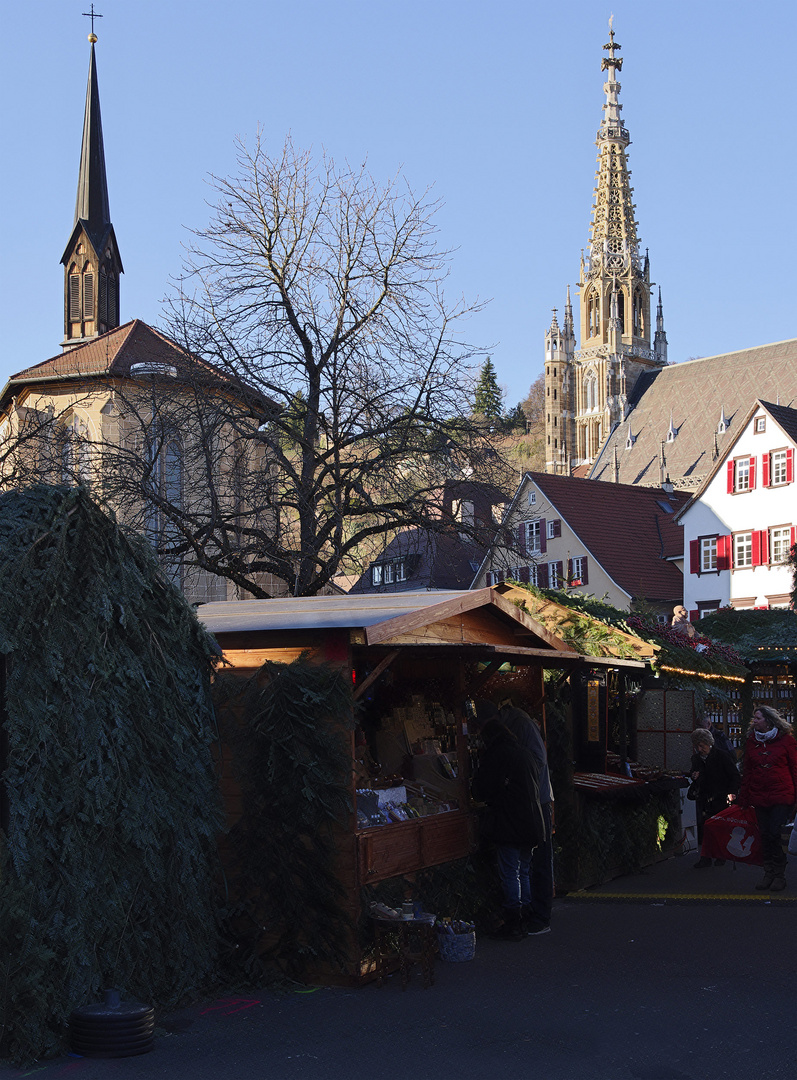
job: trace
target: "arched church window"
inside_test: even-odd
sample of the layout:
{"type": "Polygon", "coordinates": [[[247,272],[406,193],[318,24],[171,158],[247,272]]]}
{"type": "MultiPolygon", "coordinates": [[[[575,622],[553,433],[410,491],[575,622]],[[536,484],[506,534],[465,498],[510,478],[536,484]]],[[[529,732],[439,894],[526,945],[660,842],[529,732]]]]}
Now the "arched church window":
{"type": "Polygon", "coordinates": [[[79,322],[81,318],[80,285],[80,277],[79,273],[71,271],[69,275],[69,320],[72,322],[79,322]]]}
{"type": "Polygon", "coordinates": [[[637,290],[634,294],[633,309],[633,331],[636,336],[643,337],[645,332],[643,297],[641,291],[637,290]]]}
{"type": "Polygon", "coordinates": [[[588,326],[588,336],[595,336],[599,333],[600,317],[600,298],[598,292],[594,289],[590,291],[587,302],[588,326]]]}
{"type": "Polygon", "coordinates": [[[83,275],[83,319],[94,319],[94,301],[95,297],[94,288],[94,274],[86,271],[83,275]]]}
{"type": "Polygon", "coordinates": [[[159,439],[152,438],[147,446],[147,456],[151,469],[149,480],[149,489],[145,507],[145,532],[170,579],[179,586],[182,579],[182,559],[177,550],[180,539],[178,521],[183,503],[183,449],[179,436],[168,431],[159,439]]]}
{"type": "Polygon", "coordinates": [[[68,485],[89,484],[91,479],[90,463],[91,459],[90,442],[87,426],[71,410],[59,421],[56,431],[58,462],[58,470],[60,474],[60,482],[68,485]]]}
{"type": "Polygon", "coordinates": [[[99,277],[99,320],[104,323],[108,323],[108,278],[105,271],[101,269],[99,277]]]}
{"type": "Polygon", "coordinates": [[[618,289],[617,294],[617,312],[619,321],[620,331],[621,335],[625,333],[625,295],[623,289],[618,289]]]}
{"type": "Polygon", "coordinates": [[[585,407],[587,411],[597,408],[597,380],[594,374],[590,374],[585,378],[584,385],[585,407]]]}

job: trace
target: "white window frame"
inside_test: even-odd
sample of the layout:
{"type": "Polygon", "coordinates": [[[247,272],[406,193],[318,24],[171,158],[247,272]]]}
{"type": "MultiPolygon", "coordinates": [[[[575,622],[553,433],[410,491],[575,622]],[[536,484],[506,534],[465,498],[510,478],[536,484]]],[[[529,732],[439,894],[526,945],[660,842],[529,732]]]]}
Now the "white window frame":
{"type": "Polygon", "coordinates": [[[541,541],[542,537],[541,532],[541,519],[535,519],[525,523],[526,529],[526,548],[528,553],[542,552],[541,541]]]}
{"type": "Polygon", "coordinates": [[[781,486],[787,484],[787,472],[788,452],[785,448],[770,452],[770,486],[781,486]]]}
{"type": "Polygon", "coordinates": [[[529,583],[536,587],[538,583],[538,568],[537,564],[532,564],[528,566],[529,572],[529,583]]]}
{"type": "Polygon", "coordinates": [[[733,565],[735,569],[739,569],[752,567],[752,531],[748,531],[733,534],[733,565]]]}
{"type": "Polygon", "coordinates": [[[700,573],[705,573],[716,572],[718,568],[717,563],[717,536],[700,537],[700,573]]]}
{"type": "Polygon", "coordinates": [[[556,519],[547,519],[546,525],[547,539],[555,539],[555,529],[556,519]]]}
{"type": "Polygon", "coordinates": [[[772,527],[769,531],[769,546],[770,564],[780,564],[788,561],[791,544],[791,526],[772,527]]]}
{"type": "Polygon", "coordinates": [[[742,492],[751,490],[750,485],[750,468],[751,460],[750,455],[734,460],[734,492],[742,492]]]}
{"type": "Polygon", "coordinates": [[[576,557],[571,560],[571,580],[575,581],[578,580],[583,582],[583,574],[582,570],[583,564],[583,557],[576,557]]]}
{"type": "Polygon", "coordinates": [[[371,569],[371,582],[372,586],[377,586],[382,584],[382,579],[384,564],[372,564],[371,569]]]}
{"type": "Polygon", "coordinates": [[[548,563],[548,589],[559,589],[562,584],[559,579],[558,566],[560,561],[556,560],[548,563]]]}

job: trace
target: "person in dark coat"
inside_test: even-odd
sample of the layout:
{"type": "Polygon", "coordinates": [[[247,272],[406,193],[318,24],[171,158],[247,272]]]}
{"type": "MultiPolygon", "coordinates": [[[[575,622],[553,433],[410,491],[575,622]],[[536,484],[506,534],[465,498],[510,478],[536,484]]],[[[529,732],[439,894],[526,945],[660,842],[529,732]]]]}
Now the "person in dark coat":
{"type": "Polygon", "coordinates": [[[702,726],[706,730],[713,736],[715,746],[719,749],[729,754],[736,763],[737,758],[736,750],[729,738],[722,729],[712,723],[710,718],[706,717],[702,726]]]}
{"type": "Polygon", "coordinates": [[[553,791],[550,778],[546,747],[537,723],[522,709],[512,706],[504,706],[498,712],[498,717],[518,739],[519,743],[532,751],[539,768],[540,803],[545,825],[545,838],[533,849],[530,872],[530,902],[523,907],[523,926],[527,934],[536,935],[549,932],[551,919],[554,891],[553,848],[553,791]]]}
{"type": "MultiPolygon", "coordinates": [[[[734,757],[719,747],[709,729],[697,728],[692,733],[694,752],[691,763],[691,775],[693,782],[697,784],[696,811],[698,841],[702,843],[704,822],[727,807],[729,795],[735,795],[739,791],[741,779],[734,757]]],[[[711,858],[701,855],[694,868],[705,868],[712,865],[711,858]]],[[[714,859],[714,865],[724,865],[725,859],[714,859]]]]}
{"type": "Polygon", "coordinates": [[[533,754],[496,714],[480,727],[483,746],[471,791],[475,800],[487,803],[483,837],[495,844],[499,877],[503,893],[504,921],[496,936],[513,941],[521,940],[526,934],[523,925],[523,909],[531,904],[530,872],[533,851],[546,837],[546,826],[540,802],[539,767],[533,754]]]}

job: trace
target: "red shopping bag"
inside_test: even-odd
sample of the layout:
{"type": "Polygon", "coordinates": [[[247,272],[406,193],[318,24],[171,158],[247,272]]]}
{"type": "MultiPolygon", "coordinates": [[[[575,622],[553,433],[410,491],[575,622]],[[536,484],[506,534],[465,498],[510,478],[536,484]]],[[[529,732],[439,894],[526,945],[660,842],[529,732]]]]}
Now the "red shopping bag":
{"type": "Polygon", "coordinates": [[[755,809],[751,807],[740,807],[733,805],[710,818],[704,823],[701,855],[714,859],[719,858],[754,865],[762,865],[761,844],[755,809]]]}

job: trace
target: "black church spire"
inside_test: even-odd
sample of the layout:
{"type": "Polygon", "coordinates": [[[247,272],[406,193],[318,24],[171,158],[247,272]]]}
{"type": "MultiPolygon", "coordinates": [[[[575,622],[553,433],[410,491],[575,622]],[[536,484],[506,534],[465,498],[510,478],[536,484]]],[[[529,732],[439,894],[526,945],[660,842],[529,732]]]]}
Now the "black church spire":
{"type": "Polygon", "coordinates": [[[66,348],[86,341],[119,325],[119,276],[123,271],[110,214],[95,51],[96,37],[93,32],[89,36],[91,49],[82,138],[75,214],[72,233],[61,260],[65,268],[65,332],[62,347],[66,348]]]}

